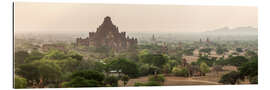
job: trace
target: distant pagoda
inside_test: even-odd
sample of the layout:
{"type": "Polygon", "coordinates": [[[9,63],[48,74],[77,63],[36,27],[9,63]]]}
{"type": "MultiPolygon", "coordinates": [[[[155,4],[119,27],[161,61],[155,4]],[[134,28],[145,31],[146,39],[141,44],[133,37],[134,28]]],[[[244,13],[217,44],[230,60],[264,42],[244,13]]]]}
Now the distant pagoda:
{"type": "Polygon", "coordinates": [[[118,27],[113,24],[110,17],[108,15],[106,18],[105,16],[103,23],[98,27],[96,32],[89,32],[89,36],[83,39],[84,38],[80,38],[82,37],[76,39],[76,45],[79,46],[81,45],[86,46],[103,47],[107,47],[115,51],[118,51],[130,48],[137,45],[137,38],[129,38],[129,36],[126,36],[126,32],[119,32],[118,27]]]}

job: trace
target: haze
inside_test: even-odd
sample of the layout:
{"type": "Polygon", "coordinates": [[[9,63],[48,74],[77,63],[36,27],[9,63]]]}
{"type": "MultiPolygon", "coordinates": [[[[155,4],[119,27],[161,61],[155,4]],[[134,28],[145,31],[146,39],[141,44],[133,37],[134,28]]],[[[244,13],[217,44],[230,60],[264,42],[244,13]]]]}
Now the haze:
{"type": "Polygon", "coordinates": [[[14,13],[15,33],[81,33],[85,33],[91,31],[96,31],[96,28],[102,23],[105,16],[110,16],[114,24],[119,27],[119,31],[134,32],[202,32],[224,27],[232,27],[230,28],[249,26],[253,27],[257,27],[257,7],[229,6],[194,6],[172,5],[139,5],[97,4],[91,4],[69,3],[36,3],[16,2],[14,8],[15,8],[14,13]]]}

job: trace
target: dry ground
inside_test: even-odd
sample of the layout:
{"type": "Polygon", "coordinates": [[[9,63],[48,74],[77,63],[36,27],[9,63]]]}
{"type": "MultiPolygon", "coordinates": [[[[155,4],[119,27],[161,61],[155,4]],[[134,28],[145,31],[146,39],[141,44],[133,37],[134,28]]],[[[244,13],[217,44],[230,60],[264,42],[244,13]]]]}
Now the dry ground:
{"type": "MultiPolygon", "coordinates": [[[[169,76],[165,76],[165,79],[164,86],[173,86],[190,85],[217,85],[221,83],[218,83],[219,80],[222,75],[223,74],[228,72],[219,72],[217,76],[217,73],[211,72],[213,73],[209,73],[205,76],[191,77],[185,77],[169,76]]],[[[148,81],[148,77],[146,76],[137,78],[133,79],[130,79],[127,85],[128,86],[132,86],[137,82],[144,83],[148,81]]],[[[122,82],[120,80],[119,82],[120,86],[123,86],[122,82]]]]}
{"type": "MultiPolygon", "coordinates": [[[[213,72],[207,73],[206,76],[189,77],[185,77],[169,76],[165,76],[165,81],[163,85],[164,86],[175,86],[192,85],[221,85],[221,83],[218,83],[218,82],[222,76],[223,75],[230,72],[231,71],[223,71],[221,72],[217,72],[219,73],[213,72]]],[[[148,81],[148,77],[146,76],[137,78],[133,79],[130,79],[127,85],[128,86],[135,86],[133,85],[137,82],[144,83],[148,81]]],[[[239,83],[244,84],[248,84],[249,82],[245,80],[246,81],[242,81],[239,83]]],[[[119,86],[123,86],[123,82],[121,81],[119,81],[119,86]]]]}

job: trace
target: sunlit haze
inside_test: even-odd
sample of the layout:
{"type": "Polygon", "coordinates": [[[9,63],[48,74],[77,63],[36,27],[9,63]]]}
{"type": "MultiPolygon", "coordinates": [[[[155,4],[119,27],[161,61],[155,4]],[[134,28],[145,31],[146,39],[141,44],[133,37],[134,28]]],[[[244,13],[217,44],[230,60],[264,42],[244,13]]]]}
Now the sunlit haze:
{"type": "Polygon", "coordinates": [[[109,16],[111,17],[114,24],[119,27],[119,31],[132,32],[201,32],[213,30],[218,28],[227,27],[233,28],[249,26],[257,28],[257,7],[219,6],[198,6],[164,5],[136,5],[100,4],[96,4],[64,3],[34,3],[16,2],[14,8],[15,8],[14,13],[15,33],[20,33],[83,33],[91,31],[96,31],[96,29],[103,21],[104,17],[109,16]]]}

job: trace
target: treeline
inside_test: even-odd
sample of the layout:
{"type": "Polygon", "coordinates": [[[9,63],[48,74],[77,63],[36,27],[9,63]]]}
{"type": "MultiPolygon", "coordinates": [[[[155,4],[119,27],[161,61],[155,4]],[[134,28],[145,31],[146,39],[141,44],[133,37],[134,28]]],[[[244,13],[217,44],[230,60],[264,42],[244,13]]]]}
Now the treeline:
{"type": "MultiPolygon", "coordinates": [[[[158,75],[170,71],[174,67],[180,64],[181,62],[162,54],[150,54],[148,50],[143,50],[138,53],[138,60],[132,60],[120,55],[121,56],[106,57],[108,58],[97,60],[89,60],[83,59],[83,56],[78,53],[74,51],[63,52],[56,50],[50,50],[52,51],[42,53],[38,51],[34,51],[30,52],[22,51],[15,52],[15,88],[40,88],[49,87],[47,88],[54,87],[54,88],[61,87],[96,87],[103,86],[101,87],[112,86],[119,86],[118,83],[119,80],[123,81],[123,85],[126,85],[130,78],[135,78],[141,76],[154,75],[158,75]]],[[[159,86],[163,83],[151,79],[151,83],[158,83],[159,86]]],[[[162,75],[159,77],[163,77],[162,75]]]]}

